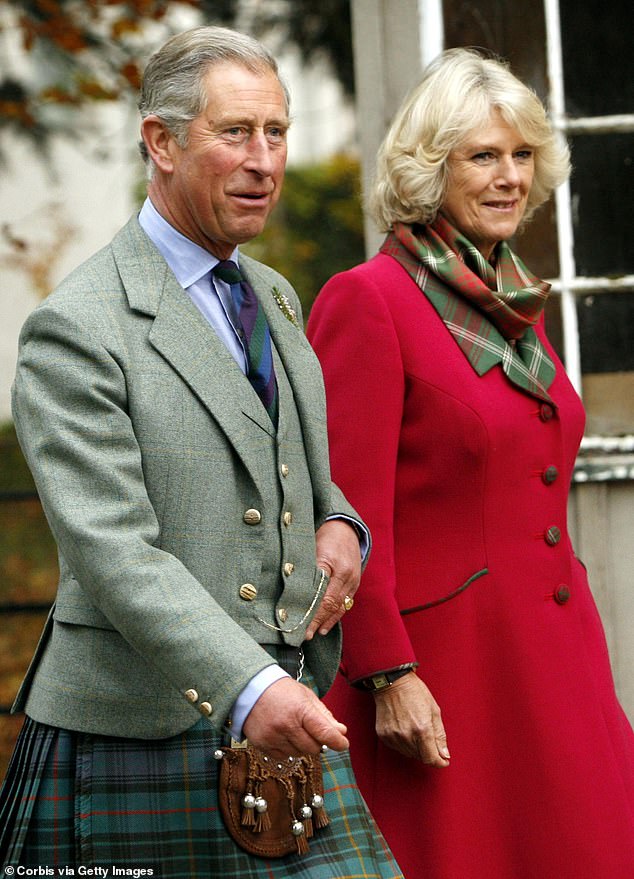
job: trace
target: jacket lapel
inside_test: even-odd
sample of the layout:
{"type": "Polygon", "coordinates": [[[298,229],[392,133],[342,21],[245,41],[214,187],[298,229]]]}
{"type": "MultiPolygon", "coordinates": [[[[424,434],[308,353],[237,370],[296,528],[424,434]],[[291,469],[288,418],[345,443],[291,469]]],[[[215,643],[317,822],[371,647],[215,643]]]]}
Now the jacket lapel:
{"type": "Polygon", "coordinates": [[[150,343],[181,377],[215,419],[257,481],[258,461],[258,444],[253,441],[253,430],[263,430],[272,435],[273,427],[257,395],[231,355],[176,280],[164,259],[141,228],[134,217],[113,241],[112,247],[131,308],[153,318],[148,337],[150,343]]]}

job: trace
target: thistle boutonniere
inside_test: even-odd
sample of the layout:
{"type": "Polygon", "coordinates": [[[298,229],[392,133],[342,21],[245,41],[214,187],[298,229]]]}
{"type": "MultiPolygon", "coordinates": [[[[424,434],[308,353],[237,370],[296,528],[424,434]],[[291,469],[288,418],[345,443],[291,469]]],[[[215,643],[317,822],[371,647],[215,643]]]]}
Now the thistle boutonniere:
{"type": "Polygon", "coordinates": [[[281,311],[288,320],[299,329],[299,325],[296,313],[289,301],[287,296],[280,291],[276,285],[272,289],[273,295],[281,311]]]}

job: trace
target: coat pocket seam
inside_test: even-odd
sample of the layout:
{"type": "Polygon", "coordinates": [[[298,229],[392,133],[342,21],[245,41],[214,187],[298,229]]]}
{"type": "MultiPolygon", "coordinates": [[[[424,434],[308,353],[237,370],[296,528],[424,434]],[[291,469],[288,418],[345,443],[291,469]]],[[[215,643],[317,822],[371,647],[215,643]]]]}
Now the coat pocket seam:
{"type": "Polygon", "coordinates": [[[470,576],[462,585],[445,596],[423,604],[400,610],[400,615],[404,616],[430,609],[453,599],[462,593],[474,582],[481,577],[489,573],[488,568],[484,568],[470,576]]]}

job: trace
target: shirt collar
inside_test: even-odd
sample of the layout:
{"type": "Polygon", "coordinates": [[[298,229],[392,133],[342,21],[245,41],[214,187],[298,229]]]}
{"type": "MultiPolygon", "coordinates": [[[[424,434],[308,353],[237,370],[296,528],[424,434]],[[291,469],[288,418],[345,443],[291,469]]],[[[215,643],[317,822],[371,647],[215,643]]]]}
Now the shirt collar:
{"type": "MultiPolygon", "coordinates": [[[[166,220],[156,209],[148,196],[145,201],[139,214],[140,225],[161,253],[181,286],[186,289],[210,273],[214,266],[219,262],[218,258],[182,234],[166,220]]],[[[237,246],[229,259],[238,263],[239,254],[237,246]]]]}

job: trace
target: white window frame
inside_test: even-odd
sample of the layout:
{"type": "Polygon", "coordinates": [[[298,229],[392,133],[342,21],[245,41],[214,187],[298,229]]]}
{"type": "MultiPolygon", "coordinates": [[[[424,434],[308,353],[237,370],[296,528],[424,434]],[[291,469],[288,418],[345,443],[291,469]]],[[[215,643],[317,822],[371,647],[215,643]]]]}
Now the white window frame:
{"type": "MultiPolygon", "coordinates": [[[[580,294],[634,291],[634,274],[622,275],[615,279],[606,276],[586,277],[577,274],[574,256],[574,233],[569,181],[555,192],[560,277],[551,280],[553,292],[560,296],[563,333],[564,361],[568,375],[577,392],[582,396],[582,380],[579,333],[577,315],[577,299],[580,294]]],[[[576,134],[592,134],[598,137],[605,134],[634,132],[634,113],[629,114],[572,118],[565,113],[565,101],[559,0],[544,0],[547,47],[547,70],[550,89],[549,98],[551,122],[563,138],[576,134]]],[[[634,479],[634,435],[624,437],[586,436],[582,442],[581,453],[575,472],[575,481],[622,479],[634,479]]]]}

